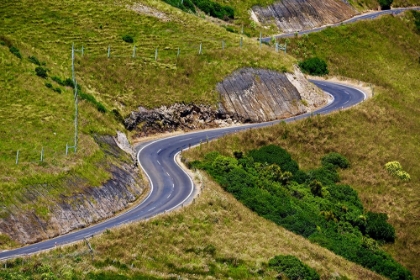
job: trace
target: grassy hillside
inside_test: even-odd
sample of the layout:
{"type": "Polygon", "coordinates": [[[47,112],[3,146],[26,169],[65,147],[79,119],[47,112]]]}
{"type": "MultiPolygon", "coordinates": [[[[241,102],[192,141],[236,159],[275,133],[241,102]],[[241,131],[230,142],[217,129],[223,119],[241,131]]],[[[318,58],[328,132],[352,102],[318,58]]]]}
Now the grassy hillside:
{"type": "Polygon", "coordinates": [[[351,161],[352,169],[341,173],[342,181],[351,185],[357,190],[367,210],[387,213],[396,230],[397,239],[394,245],[388,245],[384,248],[397,260],[410,269],[416,277],[420,277],[419,262],[418,257],[420,253],[418,244],[419,240],[420,224],[418,220],[420,196],[418,181],[420,177],[420,166],[418,160],[420,153],[418,133],[420,129],[419,108],[420,77],[419,50],[420,37],[415,31],[413,15],[408,13],[402,17],[385,16],[376,21],[368,21],[337,28],[331,28],[290,42],[290,51],[299,57],[316,55],[327,60],[331,75],[351,77],[374,85],[374,97],[352,109],[327,116],[321,116],[290,124],[282,124],[265,129],[250,131],[221,139],[187,153],[191,159],[202,157],[205,153],[215,150],[228,154],[238,150],[248,150],[270,143],[275,143],[287,149],[300,164],[303,169],[313,168],[323,154],[333,151],[343,154],[351,161]],[[386,162],[398,160],[411,176],[412,180],[405,183],[388,175],[384,168],[386,162]]]}
{"type": "MultiPolygon", "coordinates": [[[[202,176],[203,181],[205,188],[193,204],[179,211],[155,218],[150,221],[138,223],[111,230],[88,240],[94,250],[94,258],[90,254],[87,245],[82,242],[54,250],[34,257],[8,261],[5,269],[3,264],[0,269],[0,277],[10,276],[31,277],[37,279],[48,276],[52,279],[125,279],[130,276],[136,279],[155,279],[142,277],[152,277],[168,279],[229,279],[275,279],[277,273],[268,268],[268,260],[279,254],[289,254],[294,255],[321,274],[322,279],[382,279],[381,277],[339,257],[324,249],[258,216],[243,206],[213,182],[202,176]]],[[[196,174],[196,179],[201,176],[196,174]]]]}
{"type": "MultiPolygon", "coordinates": [[[[116,130],[124,130],[120,119],[139,106],[151,107],[181,102],[191,102],[215,104],[219,97],[214,90],[216,83],[238,68],[250,66],[284,70],[290,69],[294,59],[265,46],[259,48],[256,42],[244,37],[241,49],[239,36],[231,33],[194,15],[184,13],[162,2],[146,1],[139,3],[132,1],[34,1],[21,0],[0,2],[0,64],[4,71],[0,71],[0,86],[3,90],[3,97],[0,102],[0,190],[2,194],[0,204],[7,207],[14,204],[18,207],[25,204],[27,188],[36,188],[45,184],[52,184],[58,189],[46,191],[51,195],[69,194],[76,191],[62,184],[68,178],[76,175],[95,187],[109,178],[104,161],[104,154],[92,138],[93,134],[115,134],[116,130]],[[81,88],[79,108],[79,137],[78,152],[65,155],[66,143],[72,146],[74,137],[74,112],[73,89],[62,82],[71,77],[71,49],[73,42],[77,50],[75,63],[76,79],[81,88]],[[36,67],[46,69],[46,76],[41,77],[36,74],[36,67]],[[135,41],[129,44],[122,39],[128,34],[135,41]],[[157,47],[158,52],[157,61],[154,56],[157,47]],[[108,45],[112,49],[108,58],[108,45]],[[20,161],[16,164],[17,151],[20,161]],[[135,58],[131,57],[135,46],[135,58]],[[41,163],[41,151],[45,159],[41,163]],[[198,54],[201,43],[202,55],[198,54]],[[177,58],[178,47],[181,54],[177,58]],[[80,51],[83,46],[83,57],[80,51]]],[[[7,208],[1,215],[7,215],[7,208]]]]}

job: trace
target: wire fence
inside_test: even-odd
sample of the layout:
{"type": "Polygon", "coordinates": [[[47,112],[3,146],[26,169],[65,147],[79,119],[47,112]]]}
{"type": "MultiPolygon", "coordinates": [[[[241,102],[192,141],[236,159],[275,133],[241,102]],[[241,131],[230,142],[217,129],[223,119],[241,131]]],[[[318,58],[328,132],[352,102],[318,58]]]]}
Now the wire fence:
{"type": "MultiPolygon", "coordinates": [[[[75,82],[74,65],[75,56],[83,57],[106,59],[122,58],[129,59],[139,59],[148,62],[158,62],[162,61],[166,63],[176,61],[183,56],[192,55],[205,55],[211,52],[245,48],[250,45],[248,40],[245,42],[241,36],[235,45],[232,41],[220,40],[218,46],[216,41],[212,40],[204,42],[196,43],[187,42],[181,47],[160,46],[153,48],[150,44],[146,45],[124,43],[119,45],[107,45],[103,42],[89,42],[85,45],[80,43],[76,50],[72,45],[72,78],[75,82]]],[[[56,143],[52,145],[47,144],[40,146],[39,144],[35,147],[31,148],[26,146],[14,151],[0,151],[0,160],[9,165],[11,164],[20,165],[18,164],[49,163],[54,164],[57,158],[69,155],[76,152],[77,148],[77,140],[72,140],[57,147],[56,143]]],[[[273,48],[277,52],[283,51],[285,54],[287,50],[287,44],[282,45],[276,42],[272,45],[265,44],[260,36],[254,46],[273,48]]],[[[75,130],[75,139],[77,139],[77,124],[75,130]]],[[[75,113],[77,117],[77,108],[75,113]]]]}
{"type": "MultiPolygon", "coordinates": [[[[220,40],[218,44],[214,41],[185,44],[181,46],[166,46],[162,45],[153,47],[149,44],[145,45],[138,44],[106,45],[102,42],[101,44],[84,43],[79,43],[79,52],[82,57],[87,56],[95,58],[125,58],[140,59],[152,61],[157,61],[171,59],[177,59],[186,55],[204,55],[211,52],[232,49],[239,49],[247,47],[246,43],[250,41],[244,41],[241,36],[236,44],[230,41],[220,40]]],[[[272,47],[276,52],[283,51],[285,54],[287,51],[287,44],[279,44],[278,42],[274,42],[272,47]]],[[[270,45],[262,41],[262,37],[256,41],[260,48],[264,45],[270,47],[270,45]]]]}

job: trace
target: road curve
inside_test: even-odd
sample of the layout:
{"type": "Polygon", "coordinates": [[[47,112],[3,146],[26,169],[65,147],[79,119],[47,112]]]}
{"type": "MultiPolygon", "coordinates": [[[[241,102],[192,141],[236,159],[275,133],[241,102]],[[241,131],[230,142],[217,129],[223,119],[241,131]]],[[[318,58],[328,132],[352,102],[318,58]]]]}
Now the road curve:
{"type": "Polygon", "coordinates": [[[150,181],[151,187],[150,193],[141,203],[125,212],[95,225],[54,238],[13,250],[0,252],[0,260],[31,254],[87,238],[113,227],[139,220],[144,220],[162,213],[178,208],[193,199],[195,190],[191,178],[176,163],[175,158],[179,151],[193,145],[220,137],[227,134],[252,128],[268,126],[283,121],[289,122],[307,117],[313,114],[325,114],[333,111],[352,106],[366,99],[365,94],[359,90],[351,87],[324,81],[311,80],[313,83],[334,97],[333,101],[328,105],[314,112],[301,115],[292,118],[264,123],[253,124],[194,132],[184,134],[143,143],[136,147],[137,157],[142,168],[150,181]]]}
{"type": "MultiPolygon", "coordinates": [[[[347,24],[355,22],[362,20],[369,20],[374,19],[382,15],[391,14],[395,15],[403,12],[409,10],[420,10],[420,7],[409,7],[407,8],[395,8],[388,10],[377,11],[358,15],[339,23],[327,25],[312,29],[295,32],[286,33],[274,35],[275,38],[286,38],[295,36],[296,32],[299,35],[303,35],[307,34],[321,31],[329,27],[333,27],[338,26],[342,24],[347,24]]],[[[266,42],[271,41],[272,37],[261,38],[261,41],[266,42]]]]}

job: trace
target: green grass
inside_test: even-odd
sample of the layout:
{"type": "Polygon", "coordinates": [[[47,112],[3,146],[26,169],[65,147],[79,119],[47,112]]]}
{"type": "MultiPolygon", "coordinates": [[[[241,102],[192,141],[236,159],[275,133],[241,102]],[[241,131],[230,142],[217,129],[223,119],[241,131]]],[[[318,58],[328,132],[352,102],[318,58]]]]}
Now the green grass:
{"type": "Polygon", "coordinates": [[[3,15],[0,21],[0,64],[4,71],[0,71],[0,85],[3,90],[0,106],[0,189],[2,196],[0,203],[5,206],[14,204],[28,210],[33,209],[43,217],[47,217],[46,209],[36,207],[37,202],[26,204],[27,188],[45,183],[54,182],[54,188],[42,189],[42,193],[53,197],[78,191],[90,185],[99,185],[110,177],[104,163],[108,159],[93,139],[94,134],[115,134],[116,130],[124,130],[118,115],[125,117],[139,106],[154,107],[178,102],[216,104],[219,98],[214,85],[235,70],[242,67],[257,67],[292,70],[293,58],[281,54],[266,46],[259,48],[256,41],[244,38],[243,48],[239,47],[240,36],[228,32],[223,28],[207,22],[194,15],[184,13],[160,1],[142,1],[143,5],[164,14],[164,20],[132,10],[136,2],[128,0],[120,1],[47,1],[36,2],[20,0],[1,2],[0,7],[3,15]],[[66,143],[73,146],[74,128],[74,108],[73,89],[62,82],[71,77],[71,49],[73,42],[77,50],[84,48],[84,56],[78,50],[75,60],[76,79],[82,90],[79,105],[79,133],[78,152],[65,155],[66,143]],[[74,190],[64,183],[70,176],[76,176],[84,182],[78,190],[74,190]],[[44,68],[48,77],[43,78],[36,75],[36,67],[44,68]],[[133,44],[126,43],[122,38],[129,34],[134,40],[133,44]],[[111,46],[111,58],[107,57],[107,47],[111,46]],[[132,58],[133,46],[136,46],[136,57],[132,58]],[[44,152],[44,162],[40,161],[42,148],[44,152]],[[201,43],[203,55],[197,54],[201,43]],[[222,51],[222,39],[227,48],[222,51]],[[17,150],[20,162],[16,165],[17,150]],[[158,60],[154,57],[158,47],[158,60]],[[177,58],[178,46],[181,52],[177,58]]]}
{"type": "Polygon", "coordinates": [[[414,18],[410,12],[401,17],[385,16],[378,20],[365,22],[333,28],[291,41],[289,45],[290,52],[300,58],[314,56],[324,58],[327,62],[331,75],[348,77],[374,85],[374,97],[352,109],[325,116],[316,117],[291,124],[282,124],[266,129],[249,131],[244,133],[226,137],[188,153],[191,159],[201,157],[210,151],[217,150],[227,154],[240,150],[244,151],[271,143],[275,143],[287,149],[300,164],[303,169],[312,169],[324,153],[338,152],[346,156],[352,164],[351,170],[342,172],[342,181],[349,184],[357,190],[367,211],[383,212],[388,214],[390,223],[395,227],[397,236],[395,244],[385,246],[385,250],[411,271],[416,277],[420,277],[418,256],[420,252],[418,247],[420,227],[418,222],[420,195],[418,180],[420,176],[420,168],[418,160],[420,153],[418,133],[420,129],[419,101],[420,83],[419,50],[420,36],[414,32],[414,18]],[[409,182],[402,182],[389,175],[384,168],[386,162],[398,160],[413,179],[409,182]]]}

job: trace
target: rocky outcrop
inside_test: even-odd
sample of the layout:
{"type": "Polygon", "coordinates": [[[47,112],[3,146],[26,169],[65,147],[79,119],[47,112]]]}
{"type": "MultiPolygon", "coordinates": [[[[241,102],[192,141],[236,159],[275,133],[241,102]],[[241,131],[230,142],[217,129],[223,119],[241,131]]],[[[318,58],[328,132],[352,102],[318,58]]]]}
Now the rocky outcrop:
{"type": "Polygon", "coordinates": [[[217,85],[217,89],[221,94],[222,99],[221,106],[223,112],[227,114],[236,114],[246,121],[257,122],[262,122],[285,118],[305,113],[325,104],[327,101],[327,96],[306,80],[302,73],[296,68],[294,74],[287,74],[281,73],[271,70],[246,68],[236,72],[217,85]]]}
{"type": "Polygon", "coordinates": [[[278,28],[284,32],[291,32],[315,28],[323,25],[337,23],[347,19],[355,15],[356,11],[351,6],[345,2],[340,0],[325,0],[321,1],[317,0],[282,0],[266,7],[256,6],[252,7],[252,18],[257,18],[259,23],[263,25],[270,25],[274,23],[278,28]]]}
{"type": "MultiPolygon", "coordinates": [[[[47,183],[30,186],[25,196],[21,199],[26,201],[23,207],[12,206],[8,208],[8,213],[0,221],[0,232],[8,235],[13,239],[23,244],[32,243],[59,235],[67,233],[75,229],[82,228],[101,220],[105,219],[126,208],[141,195],[144,189],[143,183],[139,177],[138,169],[131,163],[121,163],[120,167],[112,163],[109,168],[112,177],[100,186],[80,188],[80,184],[84,184],[83,179],[75,177],[70,178],[64,183],[69,187],[74,186],[75,191],[69,196],[62,195],[56,198],[48,193],[58,187],[47,183]],[[47,207],[48,213],[42,213],[42,207],[47,207]]],[[[106,147],[106,153],[116,156],[121,152],[112,136],[102,136],[96,138],[100,145],[106,147]]]]}
{"type": "Polygon", "coordinates": [[[327,95],[306,80],[303,75],[296,66],[294,73],[282,73],[270,70],[247,68],[238,70],[218,84],[216,88],[220,96],[220,102],[217,109],[206,105],[182,104],[175,104],[169,107],[164,106],[150,110],[140,106],[137,111],[131,113],[125,121],[126,128],[131,130],[136,129],[139,137],[152,133],[177,130],[178,129],[188,130],[200,128],[217,127],[225,126],[237,123],[261,122],[290,117],[311,111],[327,103],[327,95]]]}

